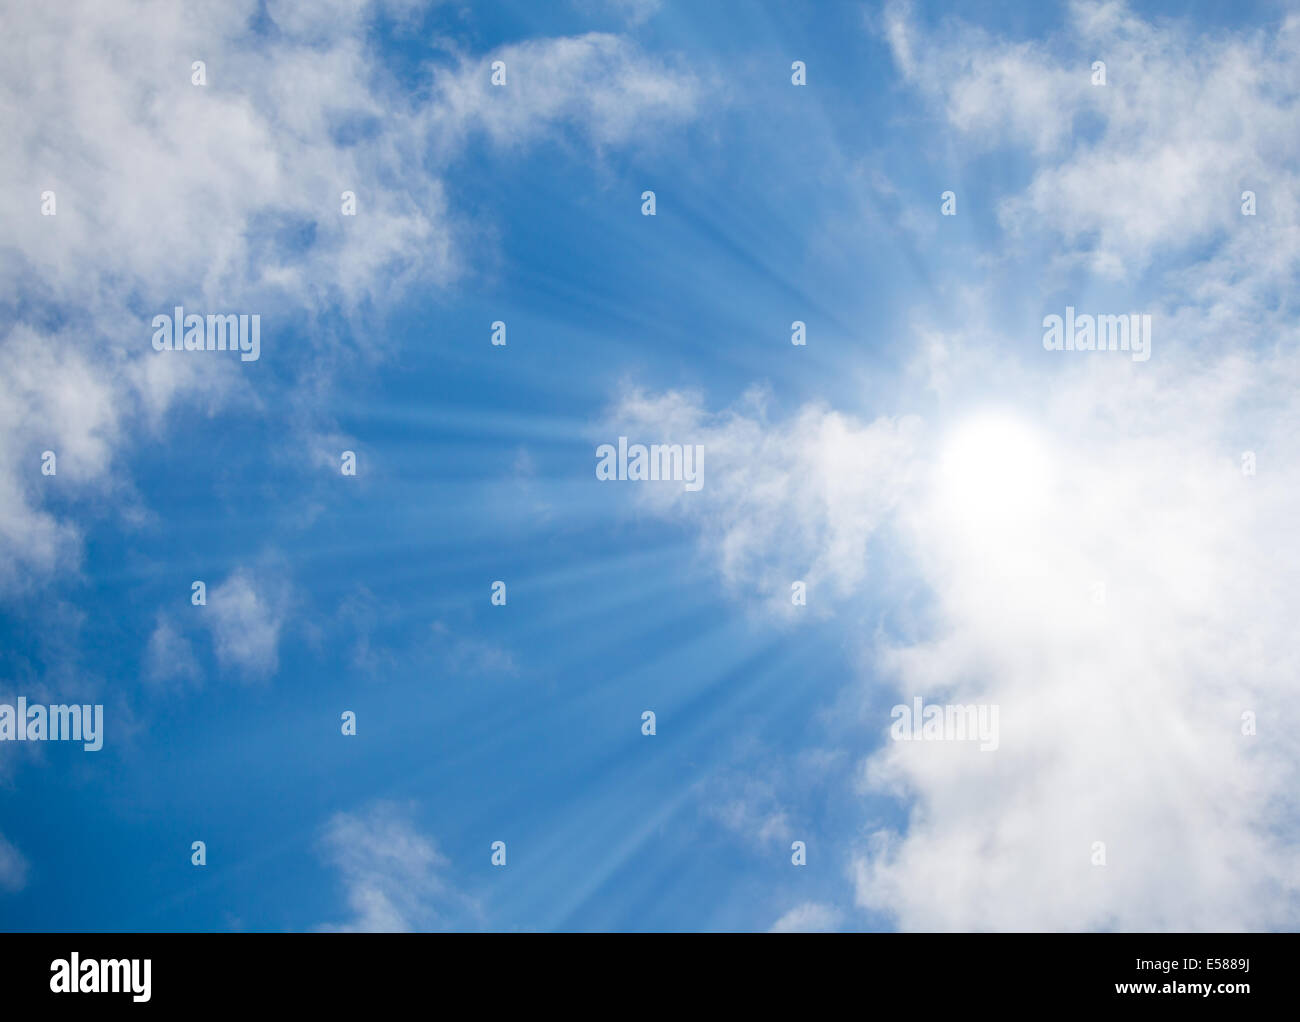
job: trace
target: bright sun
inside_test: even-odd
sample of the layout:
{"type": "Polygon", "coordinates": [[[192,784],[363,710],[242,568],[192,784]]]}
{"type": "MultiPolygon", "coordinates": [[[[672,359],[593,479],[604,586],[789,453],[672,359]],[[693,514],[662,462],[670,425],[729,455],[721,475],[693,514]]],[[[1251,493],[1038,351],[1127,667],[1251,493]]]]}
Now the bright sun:
{"type": "Polygon", "coordinates": [[[1012,525],[1022,522],[1042,509],[1048,489],[1048,478],[1052,461],[1042,439],[1032,428],[1011,414],[999,411],[982,413],[958,425],[947,439],[940,459],[936,481],[940,498],[950,512],[985,526],[1000,522],[1012,525]]]}

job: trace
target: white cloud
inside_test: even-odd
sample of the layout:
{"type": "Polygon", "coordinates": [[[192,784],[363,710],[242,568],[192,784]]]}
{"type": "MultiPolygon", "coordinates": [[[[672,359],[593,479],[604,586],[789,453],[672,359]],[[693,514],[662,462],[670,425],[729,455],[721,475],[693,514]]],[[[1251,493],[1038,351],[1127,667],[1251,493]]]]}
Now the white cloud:
{"type": "Polygon", "coordinates": [[[633,43],[617,35],[593,32],[577,37],[528,41],[502,47],[483,57],[465,58],[457,68],[436,74],[437,107],[433,119],[452,137],[481,130],[498,146],[517,147],[551,133],[557,123],[570,123],[582,130],[596,147],[622,144],[664,125],[678,123],[693,117],[701,101],[702,87],[692,72],[642,54],[633,43]],[[506,64],[507,85],[492,86],[490,64],[498,59],[506,64]]]}
{"type": "MultiPolygon", "coordinates": [[[[66,492],[121,485],[118,451],[149,431],[164,439],[165,416],[179,399],[217,407],[251,384],[236,360],[160,356],[150,348],[150,318],[179,303],[191,310],[263,314],[263,358],[274,357],[275,317],[383,307],[417,282],[439,289],[458,278],[478,231],[449,208],[443,179],[473,133],[485,133],[500,146],[525,144],[565,124],[600,146],[628,141],[647,127],[676,123],[694,114],[697,94],[691,80],[611,34],[536,40],[432,70],[416,91],[400,88],[366,40],[374,6],[355,0],[309,5],[273,2],[265,8],[275,29],[259,35],[250,28],[261,6],[254,0],[177,5],[161,0],[114,5],[76,0],[7,10],[0,41],[0,150],[0,220],[7,226],[0,252],[0,357],[7,367],[0,402],[0,585],[9,591],[80,562],[80,530],[44,510],[46,481],[39,475],[39,453],[52,448],[60,457],[58,484],[66,492]],[[489,92],[485,69],[495,55],[511,61],[511,86],[489,92]],[[358,216],[339,214],[343,190],[357,193],[358,216]],[[41,193],[56,193],[57,216],[40,215],[41,193]],[[191,63],[206,62],[207,86],[191,84],[191,63]]],[[[371,330],[311,332],[320,349],[301,385],[314,396],[355,348],[376,349],[371,330]]],[[[409,20],[411,4],[388,1],[387,14],[409,20]]]]}
{"type": "Polygon", "coordinates": [[[841,924],[843,916],[842,912],[833,906],[820,903],[809,902],[797,906],[786,913],[772,925],[768,932],[775,933],[819,932],[832,932],[837,930],[841,924]]]}
{"type": "Polygon", "coordinates": [[[1292,929],[1299,915],[1296,668],[1293,611],[1300,603],[1300,549],[1291,520],[1300,501],[1300,468],[1292,439],[1300,422],[1293,311],[1267,298],[1267,289],[1295,282],[1294,145],[1297,19],[1270,36],[1191,38],[1175,25],[1145,26],[1116,5],[1078,5],[1072,23],[1086,51],[1108,59],[1111,94],[1093,96],[1085,62],[1070,70],[1045,46],[1005,43],[956,25],[927,40],[896,11],[885,26],[901,71],[940,103],[971,154],[1000,141],[1025,146],[1039,163],[1026,193],[1004,200],[1004,226],[1038,241],[1066,240],[1084,265],[1106,273],[1173,256],[1191,264],[1162,274],[1152,362],[1079,353],[1044,363],[1037,342],[1009,332],[985,291],[960,292],[984,324],[959,337],[923,325],[915,362],[896,390],[897,414],[871,422],[810,404],[782,421],[768,421],[752,398],[720,414],[679,393],[625,396],[609,418],[657,438],[706,443],[706,487],[698,495],[644,489],[644,507],[692,524],[731,581],[763,592],[810,563],[841,592],[866,594],[891,608],[888,623],[852,619],[874,668],[862,700],[877,709],[876,739],[886,739],[892,703],[912,700],[997,704],[1002,742],[993,754],[960,742],[885,742],[862,766],[863,791],[900,797],[911,806],[906,828],[877,830],[853,859],[857,903],[910,929],[1292,929]],[[1274,203],[1266,225],[1241,218],[1236,191],[1245,167],[1274,203]],[[876,533],[905,568],[897,575],[872,571],[863,557],[876,533]],[[1096,134],[1067,130],[1089,102],[1100,119],[1096,134]],[[925,618],[912,620],[913,580],[930,594],[925,618]],[[1258,475],[1242,475],[1242,451],[1258,456],[1258,475]],[[1219,231],[1230,235],[1207,256],[1196,249],[1219,231]],[[1245,712],[1257,715],[1258,735],[1241,733],[1245,712]],[[1091,864],[1097,841],[1106,843],[1106,866],[1091,864]]]}
{"type": "Polygon", "coordinates": [[[278,669],[280,634],[288,604],[287,585],[264,574],[258,578],[245,569],[239,569],[208,593],[207,606],[200,610],[212,631],[216,656],[222,667],[233,667],[247,676],[258,678],[269,676],[278,669]]]}
{"type": "Polygon", "coordinates": [[[450,888],[443,877],[449,864],[432,840],[419,832],[410,820],[411,809],[381,801],[360,814],[338,813],[331,818],[322,835],[321,849],[325,859],[339,871],[353,918],[345,923],[321,927],[333,931],[398,932],[444,928],[449,925],[448,908],[464,909],[464,899],[450,888]]]}
{"type": "Polygon", "coordinates": [[[1121,278],[1146,268],[1158,255],[1195,255],[1206,245],[1217,251],[1186,284],[1205,299],[1226,299],[1224,281],[1246,295],[1263,294],[1300,259],[1300,137],[1293,128],[1300,118],[1300,15],[1289,15],[1271,32],[1193,31],[1180,21],[1145,22],[1120,3],[1075,3],[1060,37],[1031,43],[1000,39],[958,20],[932,33],[916,26],[906,5],[894,5],[885,16],[883,32],[903,76],[941,109],[948,126],[971,151],[1003,145],[1023,146],[1042,160],[1026,192],[1005,199],[1000,211],[1004,225],[1019,235],[1041,230],[1058,234],[1075,260],[1108,277],[1121,278]],[[1241,216],[1243,190],[1256,191],[1261,208],[1254,219],[1241,216]],[[1091,84],[1093,60],[1107,63],[1107,85],[1091,84]],[[1258,278],[1247,288],[1239,287],[1244,265],[1258,278]]]}
{"type": "Polygon", "coordinates": [[[930,332],[917,378],[964,409],[983,391],[996,418],[964,413],[934,426],[920,448],[924,470],[902,502],[892,531],[933,594],[932,616],[920,639],[875,645],[877,668],[899,698],[999,705],[1002,746],[992,755],[958,743],[887,743],[863,766],[863,787],[911,800],[910,821],[903,832],[878,831],[854,863],[858,902],[912,929],[1293,929],[1298,906],[1295,673],[1292,617],[1300,584],[1284,566],[1300,560],[1289,509],[1300,503],[1293,437],[1299,421],[1294,312],[1268,295],[1293,286],[1297,265],[1296,144],[1298,19],[1290,16],[1275,33],[1194,35],[1178,22],[1147,24],[1118,4],[1077,4],[1064,41],[1108,63],[1108,86],[1082,89],[1088,60],[1061,78],[1060,41],[1016,45],[955,25],[931,42],[896,10],[887,28],[899,66],[924,92],[940,99],[953,130],[969,132],[968,151],[1004,142],[1027,145],[1040,162],[1026,191],[1003,200],[1003,222],[1013,234],[1065,241],[1081,264],[1105,275],[1155,266],[1157,329],[1153,361],[1144,367],[1081,355],[1043,370],[1010,354],[1025,347],[994,335],[992,346],[930,332]],[[1238,193],[1247,186],[1271,198],[1268,217],[1242,218],[1238,193]],[[1258,476],[1243,476],[1240,459],[1246,449],[1260,458],[1258,476]],[[1091,131],[1062,130],[1085,112],[1095,117],[1091,131]],[[1257,714],[1259,735],[1242,735],[1244,712],[1257,714]],[[1106,866],[1092,865],[1092,846],[1106,844],[1106,866]],[[1104,605],[1093,604],[1094,583],[1104,584],[1104,605]]]}
{"type": "MultiPolygon", "coordinates": [[[[145,652],[144,665],[145,675],[148,680],[155,683],[198,683],[202,678],[202,672],[197,662],[191,642],[168,615],[159,613],[145,652]]],[[[195,613],[203,612],[196,608],[195,613]]]]}
{"type": "Polygon", "coordinates": [[[101,490],[113,484],[106,476],[111,446],[120,439],[119,415],[113,404],[114,388],[97,373],[91,360],[58,338],[54,342],[21,325],[2,344],[7,370],[0,382],[0,489],[0,590],[19,589],[32,578],[75,564],[80,532],[76,526],[40,509],[51,491],[66,496],[70,487],[93,485],[101,490]],[[43,452],[53,452],[55,475],[42,474],[43,452]]]}
{"type": "MultiPolygon", "coordinates": [[[[992,703],[1000,707],[1001,747],[993,754],[962,743],[884,743],[863,767],[864,789],[910,801],[910,820],[903,833],[879,832],[854,860],[858,902],[909,929],[1240,929],[1293,925],[1297,916],[1297,732],[1293,607],[1300,605],[1300,580],[1281,566],[1300,562],[1292,516],[1300,501],[1300,466],[1288,438],[1300,416],[1296,371],[1290,359],[1229,354],[1203,367],[1143,371],[1129,362],[1091,362],[1036,376],[998,410],[912,428],[910,478],[872,471],[882,436],[897,441],[892,426],[825,428],[831,413],[810,407],[766,425],[733,412],[709,417],[678,395],[632,397],[624,410],[649,430],[657,408],[672,439],[715,439],[707,484],[691,507],[675,495],[652,508],[698,527],[703,548],[719,552],[722,570],[754,581],[782,563],[823,563],[848,591],[900,604],[908,594],[863,568],[862,549],[879,529],[932,596],[922,624],[898,618],[915,640],[883,640],[872,623],[840,612],[870,650],[876,674],[864,694],[884,739],[896,701],[992,703]],[[1238,454],[1247,443],[1261,458],[1258,476],[1242,476],[1238,454]],[[855,481],[838,500],[822,500],[826,478],[855,481]],[[1092,842],[1106,842],[1107,866],[1091,865],[1092,842]],[[1245,710],[1258,715],[1258,736],[1240,733],[1245,710]],[[1096,581],[1105,584],[1105,606],[1093,605],[1096,581]],[[756,553],[751,560],[727,555],[736,546],[756,553]]],[[[753,829],[754,800],[731,800],[735,823],[753,829]]]]}
{"type": "Polygon", "coordinates": [[[631,389],[617,401],[602,435],[627,435],[632,442],[698,444],[704,446],[704,488],[696,494],[675,485],[639,486],[635,492],[647,508],[684,517],[701,528],[705,546],[717,560],[724,578],[737,589],[757,591],[788,608],[792,581],[804,580],[811,594],[824,585],[829,596],[842,595],[859,585],[867,572],[868,540],[896,504],[908,481],[915,420],[882,417],[869,422],[812,404],[775,429],[768,419],[765,394],[759,389],[746,394],[738,407],[716,414],[706,412],[698,395],[678,392],[654,395],[631,389]]]}
{"type": "Polygon", "coordinates": [[[962,744],[886,742],[865,767],[866,787],[914,800],[906,834],[881,833],[855,868],[861,904],[894,914],[905,929],[1236,929],[1289,925],[1296,919],[1296,714],[1288,692],[1298,664],[1289,638],[1300,586],[1274,567],[1300,555],[1285,509],[1297,502],[1296,465],[1279,422],[1248,413],[1254,400],[1283,399],[1297,411],[1292,372],[1230,359],[1151,390],[1133,372],[1070,374],[1058,381],[1041,419],[1022,418],[1015,440],[971,451],[960,425],[952,439],[939,439],[926,485],[909,504],[899,529],[935,598],[928,637],[879,649],[878,667],[901,699],[996,704],[1000,709],[1001,748],[991,755],[962,744]],[[1269,452],[1269,471],[1251,479],[1241,474],[1233,434],[1269,452]],[[1240,733],[1245,710],[1259,715],[1259,736],[1240,733]],[[1106,842],[1107,866],[1091,865],[1092,842],[1106,842]],[[950,462],[945,443],[975,459],[975,466],[950,462]],[[1104,606],[1093,605],[1094,582],[1104,584],[1104,606]]]}

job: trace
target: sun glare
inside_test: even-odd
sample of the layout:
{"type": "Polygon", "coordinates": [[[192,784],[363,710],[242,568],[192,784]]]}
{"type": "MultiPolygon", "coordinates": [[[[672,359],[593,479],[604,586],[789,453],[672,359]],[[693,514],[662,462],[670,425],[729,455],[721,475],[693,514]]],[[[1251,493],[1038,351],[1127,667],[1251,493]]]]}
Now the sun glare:
{"type": "Polygon", "coordinates": [[[943,503],[949,510],[965,518],[976,519],[987,525],[999,520],[1014,525],[1041,510],[1046,495],[1050,463],[1043,441],[1033,429],[1011,414],[1003,412],[989,412],[980,414],[958,425],[945,442],[938,469],[937,486],[943,503]]]}

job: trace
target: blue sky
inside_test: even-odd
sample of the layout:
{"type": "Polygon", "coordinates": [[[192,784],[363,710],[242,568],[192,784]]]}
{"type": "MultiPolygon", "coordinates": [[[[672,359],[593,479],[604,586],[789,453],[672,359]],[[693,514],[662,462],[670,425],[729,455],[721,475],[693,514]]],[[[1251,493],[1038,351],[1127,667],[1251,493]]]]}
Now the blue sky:
{"type": "Polygon", "coordinates": [[[1293,579],[1295,377],[1300,20],[1283,5],[945,5],[600,3],[432,5],[339,1],[331,5],[67,5],[10,16],[4,94],[0,333],[11,372],[1,388],[0,701],[104,703],[104,750],[57,743],[0,745],[0,926],[12,930],[1294,929],[1296,915],[1293,579]],[[174,307],[261,314],[261,358],[151,349],[149,322],[174,307]],[[890,741],[891,708],[914,699],[1001,707],[1000,749],[890,741]],[[704,446],[705,488],[597,480],[594,449],[619,437],[704,446]],[[1152,357],[1044,350],[1043,317],[1069,306],[1099,314],[1153,314],[1152,357]],[[808,582],[808,606],[791,605],[792,581],[808,582]],[[806,62],[808,85],[791,85],[791,60],[806,62]]]}

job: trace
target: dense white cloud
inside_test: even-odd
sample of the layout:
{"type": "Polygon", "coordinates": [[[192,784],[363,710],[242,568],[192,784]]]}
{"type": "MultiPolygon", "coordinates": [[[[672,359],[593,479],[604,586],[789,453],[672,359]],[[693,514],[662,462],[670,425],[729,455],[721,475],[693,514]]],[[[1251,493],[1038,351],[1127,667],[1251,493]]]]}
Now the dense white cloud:
{"type": "Polygon", "coordinates": [[[938,441],[930,478],[898,525],[935,598],[927,638],[878,649],[878,670],[900,699],[996,704],[1000,711],[1000,747],[990,755],[964,743],[886,743],[865,767],[864,784],[914,799],[905,834],[881,834],[855,867],[860,901],[911,928],[1255,928],[1293,924],[1296,912],[1296,715],[1293,696],[1297,658],[1290,640],[1300,584],[1277,565],[1298,563],[1299,549],[1285,511],[1300,499],[1295,463],[1275,422],[1256,421],[1237,404],[1282,396],[1283,383],[1256,389],[1242,367],[1227,361],[1150,392],[1132,373],[1071,375],[1058,381],[1042,419],[1012,416],[991,429],[980,421],[955,425],[954,436],[938,441]],[[1271,456],[1260,476],[1244,477],[1229,436],[1244,430],[1271,456]],[[1107,865],[1091,865],[1092,842],[1106,842],[1107,865]],[[1259,735],[1242,734],[1242,714],[1257,714],[1259,735]]]}
{"type": "Polygon", "coordinates": [[[71,563],[80,532],[74,523],[60,520],[42,507],[51,491],[67,496],[69,479],[102,489],[113,484],[106,476],[107,453],[120,437],[120,415],[114,404],[114,388],[95,368],[93,360],[74,349],[64,348],[25,326],[18,326],[1,342],[7,370],[0,380],[0,449],[5,453],[0,471],[0,591],[21,587],[32,575],[43,575],[71,563]],[[43,453],[53,452],[55,475],[42,474],[43,453]]]}
{"type": "MultiPolygon", "coordinates": [[[[1292,287],[1297,269],[1298,19],[1288,16],[1274,32],[1195,34],[1177,22],[1146,23],[1114,3],[1072,6],[1066,42],[1107,64],[1108,86],[1084,88],[1086,60],[1063,78],[1051,44],[1015,44],[956,29],[930,45],[897,10],[888,27],[898,65],[924,90],[943,99],[950,124],[977,146],[1028,142],[1041,159],[1027,190],[1002,202],[1002,221],[1014,233],[1059,238],[1083,264],[1106,275],[1155,265],[1162,328],[1149,372],[1113,362],[1082,362],[1039,382],[1021,369],[1008,389],[1019,423],[962,447],[977,426],[936,443],[932,473],[901,529],[936,597],[932,636],[880,651],[879,666],[903,696],[999,704],[1003,744],[994,756],[961,745],[889,743],[865,765],[864,784],[914,799],[906,833],[880,833],[854,865],[859,901],[910,928],[1293,928],[1298,914],[1296,656],[1291,639],[1300,553],[1287,510],[1300,504],[1294,437],[1299,417],[1294,310],[1269,298],[1270,289],[1292,287]],[[1242,217],[1239,193],[1249,187],[1261,197],[1258,217],[1242,217]],[[1241,472],[1245,449],[1260,459],[1257,476],[1241,472]],[[1108,864],[1093,866],[1089,849],[1104,840],[1108,864]],[[1096,131],[1063,131],[1091,112],[1096,131]],[[944,461],[944,444],[956,445],[966,466],[944,461]],[[1242,734],[1246,712],[1257,715],[1258,735],[1242,734]],[[990,68],[1015,68],[992,85],[990,68]]],[[[962,384],[967,395],[992,382],[990,372],[962,384]]],[[[930,364],[953,380],[943,353],[930,364]]]]}
{"type": "MultiPolygon", "coordinates": [[[[864,554],[873,531],[881,531],[932,595],[920,627],[915,641],[881,640],[873,622],[860,622],[874,671],[864,700],[876,708],[877,737],[889,729],[889,706],[919,696],[930,702],[991,703],[1000,707],[1001,747],[993,754],[962,743],[885,743],[862,770],[864,787],[911,801],[911,822],[902,834],[880,833],[854,864],[859,900],[910,928],[1272,927],[1294,921],[1297,728],[1292,610],[1300,599],[1300,581],[1279,566],[1300,563],[1289,511],[1300,504],[1296,462],[1285,436],[1300,407],[1295,375],[1285,364],[1233,356],[1194,372],[1166,375],[1156,388],[1129,364],[1082,366],[1039,379],[1020,404],[912,428],[910,473],[868,471],[879,436],[897,438],[889,419],[847,430],[843,447],[817,444],[842,417],[811,407],[770,425],[729,412],[715,432],[669,431],[677,441],[701,440],[710,452],[705,490],[650,505],[694,524],[730,580],[759,593],[796,563],[825,564],[844,591],[900,602],[910,593],[885,589],[864,554]],[[1262,459],[1258,476],[1243,476],[1235,437],[1248,437],[1262,459]],[[854,489],[838,501],[821,501],[826,476],[854,478],[854,489]],[[1107,843],[1107,866],[1090,865],[1093,841],[1107,843]],[[1257,715],[1259,735],[1241,734],[1245,711],[1257,715]],[[1281,406],[1285,416],[1257,415],[1252,408],[1281,406]]],[[[699,409],[682,396],[635,397],[617,421],[652,422],[651,409],[699,409]]]]}

